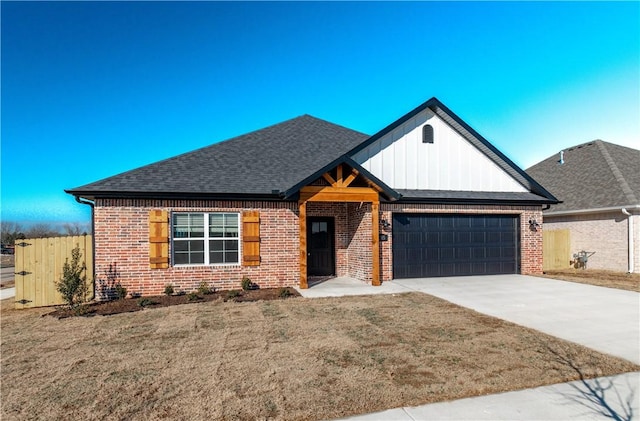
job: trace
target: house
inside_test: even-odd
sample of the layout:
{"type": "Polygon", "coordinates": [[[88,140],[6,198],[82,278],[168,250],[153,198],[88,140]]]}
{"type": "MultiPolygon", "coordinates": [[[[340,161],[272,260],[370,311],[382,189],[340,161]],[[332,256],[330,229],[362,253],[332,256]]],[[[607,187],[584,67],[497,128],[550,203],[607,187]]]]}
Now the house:
{"type": "Polygon", "coordinates": [[[570,233],[570,248],[572,255],[582,251],[595,252],[588,260],[588,268],[609,270],[623,272],[640,272],[640,150],[625,147],[599,140],[595,140],[563,150],[526,170],[528,174],[538,180],[555,196],[563,202],[554,205],[543,213],[544,230],[568,229],[570,233]]]}
{"type": "Polygon", "coordinates": [[[131,293],[159,294],[167,283],[189,291],[204,281],[223,289],[237,288],[243,275],[262,287],[296,286],[307,288],[314,277],[350,276],[375,285],[396,278],[477,275],[514,273],[539,274],[542,270],[542,236],[535,222],[541,221],[543,205],[557,203],[557,199],[434,97],[371,136],[306,115],[67,191],[80,202],[92,205],[95,240],[96,277],[116,264],[122,283],[131,293]]]}

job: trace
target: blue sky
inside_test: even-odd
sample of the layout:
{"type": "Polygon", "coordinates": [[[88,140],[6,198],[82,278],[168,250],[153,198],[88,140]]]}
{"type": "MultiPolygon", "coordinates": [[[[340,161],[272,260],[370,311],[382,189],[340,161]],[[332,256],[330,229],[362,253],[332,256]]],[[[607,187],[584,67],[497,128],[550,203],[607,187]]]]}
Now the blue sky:
{"type": "Polygon", "coordinates": [[[524,169],[565,148],[597,138],[640,149],[640,2],[411,2],[300,3],[137,2],[3,2],[1,6],[1,108],[1,195],[2,221],[41,222],[87,222],[90,210],[62,191],[304,114],[310,114],[371,135],[434,95],[524,169]]]}

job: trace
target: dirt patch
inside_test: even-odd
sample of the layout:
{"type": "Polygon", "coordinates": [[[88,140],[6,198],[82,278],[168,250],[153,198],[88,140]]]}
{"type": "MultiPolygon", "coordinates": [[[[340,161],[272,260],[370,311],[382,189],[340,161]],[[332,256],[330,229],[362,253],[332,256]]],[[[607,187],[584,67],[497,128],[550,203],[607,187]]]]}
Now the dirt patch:
{"type": "Polygon", "coordinates": [[[640,274],[636,273],[632,274],[620,272],[586,269],[566,269],[564,270],[555,270],[545,271],[544,277],[599,286],[640,292],[640,274]]]}
{"type": "Polygon", "coordinates": [[[465,309],[426,294],[409,294],[316,299],[297,299],[235,303],[220,300],[103,317],[57,319],[43,316],[52,309],[13,310],[7,300],[2,302],[1,366],[3,386],[1,391],[2,419],[110,419],[273,419],[306,420],[330,419],[401,407],[545,385],[577,379],[579,374],[568,362],[576,366],[587,378],[639,370],[634,364],[541,333],[465,309]]]}
{"type": "Polygon", "coordinates": [[[48,315],[62,319],[63,318],[78,316],[104,316],[172,306],[202,302],[220,301],[249,302],[274,300],[301,296],[294,288],[283,288],[279,289],[257,289],[245,291],[241,290],[224,291],[205,294],[193,294],[150,296],[117,300],[112,301],[91,303],[72,310],[61,307],[50,313],[48,315]]]}

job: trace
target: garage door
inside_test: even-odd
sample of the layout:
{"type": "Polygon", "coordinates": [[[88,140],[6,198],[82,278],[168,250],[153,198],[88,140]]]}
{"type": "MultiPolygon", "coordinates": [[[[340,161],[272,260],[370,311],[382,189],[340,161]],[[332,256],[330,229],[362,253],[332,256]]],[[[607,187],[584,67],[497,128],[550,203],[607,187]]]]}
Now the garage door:
{"type": "Polygon", "coordinates": [[[393,275],[395,279],[404,278],[476,275],[505,274],[519,273],[519,229],[518,216],[508,215],[455,215],[393,214],[393,275]]]}

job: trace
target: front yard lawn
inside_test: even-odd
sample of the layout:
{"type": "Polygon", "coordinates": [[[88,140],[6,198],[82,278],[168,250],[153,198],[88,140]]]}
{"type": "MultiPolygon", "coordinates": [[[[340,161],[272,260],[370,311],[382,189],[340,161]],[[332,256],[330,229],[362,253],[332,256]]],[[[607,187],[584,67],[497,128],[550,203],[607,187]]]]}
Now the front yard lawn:
{"type": "Polygon", "coordinates": [[[2,301],[1,339],[2,419],[317,419],[329,419],[399,407],[532,387],[578,379],[578,373],[567,364],[568,360],[588,378],[638,370],[639,366],[544,334],[468,310],[420,292],[407,294],[317,299],[296,299],[240,303],[219,301],[154,309],[108,316],[66,318],[41,317],[52,309],[13,310],[11,300],[2,301]]]}

